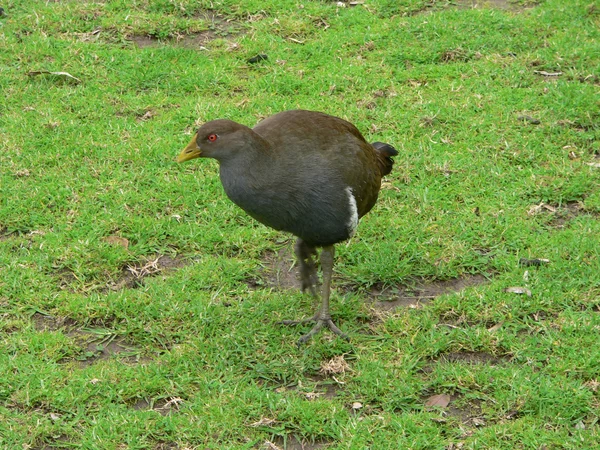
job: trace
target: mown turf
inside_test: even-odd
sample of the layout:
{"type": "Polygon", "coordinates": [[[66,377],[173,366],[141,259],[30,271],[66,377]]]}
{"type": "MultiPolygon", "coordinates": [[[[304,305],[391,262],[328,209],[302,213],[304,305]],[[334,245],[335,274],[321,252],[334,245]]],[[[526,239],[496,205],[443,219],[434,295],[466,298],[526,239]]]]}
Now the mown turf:
{"type": "Polygon", "coordinates": [[[182,449],[186,448],[477,449],[487,448],[592,449],[600,442],[598,419],[600,375],[600,53],[600,6],[591,0],[495,1],[373,0],[353,6],[327,1],[47,1],[4,1],[0,29],[0,337],[0,447],[4,448],[182,449]],[[349,244],[338,245],[332,307],[335,320],[352,338],[350,344],[324,333],[298,349],[295,340],[308,329],[279,327],[277,321],[311,315],[314,301],[291,288],[290,238],[256,223],[225,199],[214,160],[178,165],[173,160],[198,124],[222,116],[252,126],[261,118],[292,107],[319,110],[351,120],[370,139],[392,143],[401,152],[375,206],[349,244]],[[249,63],[259,53],[269,58],[249,63]]]}

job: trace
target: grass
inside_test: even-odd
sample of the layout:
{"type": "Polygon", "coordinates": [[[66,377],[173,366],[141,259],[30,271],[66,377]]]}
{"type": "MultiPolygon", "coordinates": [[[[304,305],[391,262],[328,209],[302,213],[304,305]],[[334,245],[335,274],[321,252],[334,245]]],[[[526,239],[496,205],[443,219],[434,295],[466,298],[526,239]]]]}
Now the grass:
{"type": "Polygon", "coordinates": [[[5,448],[100,448],[104,449],[245,448],[418,449],[592,449],[600,440],[599,411],[600,361],[600,202],[599,7],[592,0],[491,1],[472,9],[469,1],[373,0],[350,8],[326,1],[273,0],[53,2],[8,0],[0,24],[0,145],[0,447],[5,448]],[[225,116],[250,126],[275,112],[294,108],[321,110],[351,120],[371,139],[392,143],[401,151],[374,210],[362,220],[358,234],[348,245],[338,245],[332,309],[337,323],[353,337],[350,344],[324,333],[299,350],[294,343],[304,329],[279,327],[276,321],[312,314],[313,300],[272,281],[272,272],[285,271],[291,242],[288,237],[256,223],[225,198],[213,160],[176,166],[174,158],[198,124],[225,116]],[[458,291],[438,290],[441,281],[455,287],[475,274],[488,281],[458,291]],[[380,302],[400,298],[413,307],[382,308],[380,302]],[[81,82],[57,74],[27,75],[36,71],[68,72],[81,82]],[[445,400],[437,407],[425,406],[434,394],[445,400]],[[247,63],[256,54],[267,54],[269,60],[247,63]],[[550,260],[528,267],[525,260],[550,260]]]}

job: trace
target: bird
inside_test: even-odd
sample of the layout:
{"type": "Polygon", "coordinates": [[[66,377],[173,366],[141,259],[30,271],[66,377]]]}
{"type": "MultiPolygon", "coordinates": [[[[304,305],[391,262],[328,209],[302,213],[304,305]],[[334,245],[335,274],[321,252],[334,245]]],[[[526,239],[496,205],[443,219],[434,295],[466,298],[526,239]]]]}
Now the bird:
{"type": "Polygon", "coordinates": [[[312,318],[298,321],[285,320],[280,323],[288,325],[310,322],[315,323],[311,330],[299,339],[298,344],[304,344],[324,328],[347,340],[349,336],[340,330],[332,320],[329,302],[336,244],[347,240],[354,235],[360,219],[372,209],[378,197],[383,177],[391,172],[397,151],[392,145],[381,142],[369,143],[355,126],[346,120],[320,112],[304,110],[287,110],[265,118],[252,128],[228,119],[216,119],[201,125],[188,144],[178,155],[176,162],[188,161],[199,157],[216,159],[219,164],[219,174],[226,196],[249,215],[266,226],[295,235],[297,239],[294,248],[299,268],[301,290],[316,296],[318,280],[316,263],[319,247],[322,277],[320,306],[312,318]]]}

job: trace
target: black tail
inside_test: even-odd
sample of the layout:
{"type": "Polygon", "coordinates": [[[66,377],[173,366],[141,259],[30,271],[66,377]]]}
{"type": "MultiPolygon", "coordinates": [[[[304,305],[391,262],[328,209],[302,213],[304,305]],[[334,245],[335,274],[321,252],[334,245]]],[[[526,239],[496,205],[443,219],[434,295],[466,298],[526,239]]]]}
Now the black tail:
{"type": "Polygon", "coordinates": [[[382,177],[388,174],[392,171],[394,161],[393,161],[392,157],[398,155],[398,151],[392,146],[386,143],[378,142],[373,142],[371,145],[375,148],[378,159],[378,162],[382,177]]]}

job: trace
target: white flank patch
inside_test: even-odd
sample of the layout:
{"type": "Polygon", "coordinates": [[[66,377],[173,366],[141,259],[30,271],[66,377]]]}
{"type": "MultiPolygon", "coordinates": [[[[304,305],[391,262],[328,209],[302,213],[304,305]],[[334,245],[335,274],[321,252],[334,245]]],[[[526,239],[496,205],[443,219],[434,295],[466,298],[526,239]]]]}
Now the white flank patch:
{"type": "Polygon", "coordinates": [[[350,236],[353,236],[355,232],[358,225],[358,213],[356,200],[353,194],[351,187],[347,187],[345,190],[348,196],[350,215],[349,221],[347,223],[347,228],[349,232],[350,236]]]}

